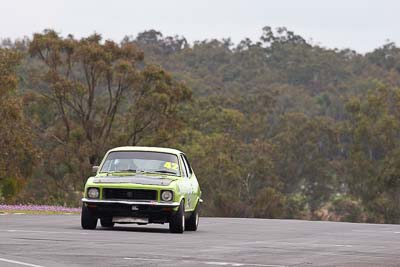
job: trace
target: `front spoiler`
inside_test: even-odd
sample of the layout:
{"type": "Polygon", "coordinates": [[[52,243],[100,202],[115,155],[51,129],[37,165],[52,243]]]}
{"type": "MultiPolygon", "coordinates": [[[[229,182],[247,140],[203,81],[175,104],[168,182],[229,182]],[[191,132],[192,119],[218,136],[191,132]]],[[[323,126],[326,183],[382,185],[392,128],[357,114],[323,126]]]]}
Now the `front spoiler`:
{"type": "Polygon", "coordinates": [[[97,204],[113,204],[132,205],[143,206],[164,207],[170,207],[175,208],[173,207],[177,207],[181,204],[178,202],[165,202],[145,201],[138,201],[118,200],[104,200],[94,199],[82,198],[82,202],[84,203],[97,204]]]}

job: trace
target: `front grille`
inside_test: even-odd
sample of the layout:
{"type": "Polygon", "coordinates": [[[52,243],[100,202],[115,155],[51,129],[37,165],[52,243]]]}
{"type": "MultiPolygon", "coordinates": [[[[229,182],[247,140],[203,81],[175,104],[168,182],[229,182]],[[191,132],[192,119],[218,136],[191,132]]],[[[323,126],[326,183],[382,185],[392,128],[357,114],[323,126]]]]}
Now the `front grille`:
{"type": "Polygon", "coordinates": [[[104,188],[103,191],[103,199],[115,199],[136,200],[157,200],[157,191],[155,190],[132,189],[120,189],[108,188],[104,188]]]}

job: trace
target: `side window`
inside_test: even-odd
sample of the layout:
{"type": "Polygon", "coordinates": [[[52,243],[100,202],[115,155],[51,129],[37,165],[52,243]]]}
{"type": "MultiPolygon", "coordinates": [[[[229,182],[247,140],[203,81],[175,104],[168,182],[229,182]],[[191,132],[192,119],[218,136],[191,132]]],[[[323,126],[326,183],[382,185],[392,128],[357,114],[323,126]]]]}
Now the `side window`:
{"type": "Polygon", "coordinates": [[[188,171],[187,164],[183,156],[184,155],[181,155],[181,159],[183,163],[183,165],[184,173],[185,177],[189,177],[188,171]]]}
{"type": "Polygon", "coordinates": [[[183,156],[187,165],[189,174],[190,177],[192,175],[193,171],[190,164],[188,159],[187,159],[186,155],[183,154],[183,156]]]}

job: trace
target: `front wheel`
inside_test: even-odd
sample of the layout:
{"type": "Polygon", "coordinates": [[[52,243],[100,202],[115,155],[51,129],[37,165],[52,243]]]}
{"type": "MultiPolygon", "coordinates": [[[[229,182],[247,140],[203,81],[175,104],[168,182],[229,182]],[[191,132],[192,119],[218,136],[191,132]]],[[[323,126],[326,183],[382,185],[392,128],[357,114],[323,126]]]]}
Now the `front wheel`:
{"type": "Polygon", "coordinates": [[[185,230],[188,231],[197,231],[199,222],[199,202],[196,206],[195,210],[192,213],[188,220],[186,220],[186,226],[185,230]]]}
{"type": "Polygon", "coordinates": [[[171,233],[183,233],[185,229],[185,215],[184,200],[182,200],[179,207],[178,211],[173,215],[171,216],[169,224],[169,228],[171,233]]]}
{"type": "Polygon", "coordinates": [[[84,203],[82,207],[81,220],[81,225],[83,229],[95,229],[97,225],[97,217],[93,215],[87,207],[86,207],[84,203]]]}

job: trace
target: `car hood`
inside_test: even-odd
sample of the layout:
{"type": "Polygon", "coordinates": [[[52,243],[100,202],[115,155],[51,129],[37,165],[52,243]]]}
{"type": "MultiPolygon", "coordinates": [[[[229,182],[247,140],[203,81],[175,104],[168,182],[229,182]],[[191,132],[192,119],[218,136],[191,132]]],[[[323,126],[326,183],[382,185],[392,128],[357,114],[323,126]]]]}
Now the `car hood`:
{"type": "Polygon", "coordinates": [[[140,176],[136,175],[134,176],[122,176],[124,177],[118,176],[94,177],[93,179],[93,183],[122,184],[132,184],[153,185],[160,185],[167,186],[177,178],[168,178],[160,176],[140,176]]]}

